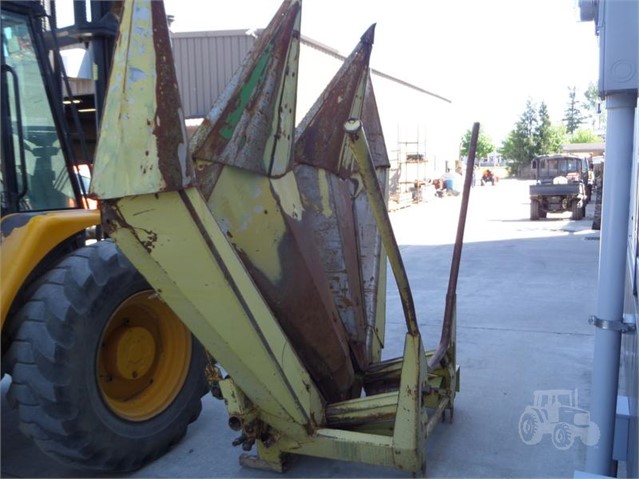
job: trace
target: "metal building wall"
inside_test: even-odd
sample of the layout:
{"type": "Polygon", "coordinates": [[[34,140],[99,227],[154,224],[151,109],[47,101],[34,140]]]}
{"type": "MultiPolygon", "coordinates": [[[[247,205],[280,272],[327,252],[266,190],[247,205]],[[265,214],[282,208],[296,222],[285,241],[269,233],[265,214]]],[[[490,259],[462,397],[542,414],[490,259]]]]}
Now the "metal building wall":
{"type": "Polygon", "coordinates": [[[252,35],[247,34],[245,30],[231,30],[227,31],[176,33],[172,34],[173,50],[179,86],[181,91],[185,118],[200,118],[206,115],[217,98],[250,49],[255,39],[252,35]]]}

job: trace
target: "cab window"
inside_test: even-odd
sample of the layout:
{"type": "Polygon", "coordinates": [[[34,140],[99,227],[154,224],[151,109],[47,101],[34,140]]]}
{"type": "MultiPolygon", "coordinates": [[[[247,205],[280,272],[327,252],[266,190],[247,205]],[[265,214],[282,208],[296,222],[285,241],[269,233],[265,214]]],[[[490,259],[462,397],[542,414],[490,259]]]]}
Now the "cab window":
{"type": "Polygon", "coordinates": [[[7,128],[3,128],[3,140],[11,143],[11,148],[3,148],[2,169],[2,180],[13,178],[14,186],[2,182],[3,210],[11,189],[19,198],[13,208],[19,211],[58,209],[76,207],[75,196],[48,97],[46,92],[43,74],[36,53],[27,19],[15,13],[2,11],[2,58],[4,95],[3,121],[8,123],[7,128]],[[7,151],[12,152],[11,158],[7,158],[7,151]]]}

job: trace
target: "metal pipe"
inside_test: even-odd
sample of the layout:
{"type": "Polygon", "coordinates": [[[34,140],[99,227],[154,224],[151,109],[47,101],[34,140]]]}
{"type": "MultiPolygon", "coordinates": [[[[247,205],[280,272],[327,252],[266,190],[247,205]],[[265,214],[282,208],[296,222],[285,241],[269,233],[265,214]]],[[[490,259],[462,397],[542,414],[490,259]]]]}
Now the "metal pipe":
{"type": "Polygon", "coordinates": [[[586,472],[606,476],[612,474],[612,455],[619,371],[621,333],[614,325],[622,321],[624,297],[626,254],[631,183],[634,112],[637,102],[637,93],[624,92],[606,95],[606,105],[608,115],[606,137],[606,153],[597,293],[597,324],[606,324],[606,327],[596,327],[592,379],[591,421],[598,426],[600,433],[599,441],[587,449],[586,472]]]}
{"type": "Polygon", "coordinates": [[[414,336],[419,334],[414,304],[407,276],[391,224],[387,209],[370,155],[370,151],[363,126],[361,120],[351,119],[345,123],[344,128],[349,140],[349,145],[354,155],[371,208],[374,216],[394,275],[397,283],[406,323],[409,334],[414,336]]]}
{"type": "Polygon", "coordinates": [[[469,197],[473,179],[473,174],[480,124],[476,122],[473,125],[466,168],[466,172],[460,209],[456,238],[454,246],[445,305],[445,309],[439,346],[428,362],[429,368],[433,369],[438,365],[444,356],[449,346],[452,337],[454,333],[453,327],[456,299],[456,291],[459,273],[467,213],[469,201],[469,197]]]}

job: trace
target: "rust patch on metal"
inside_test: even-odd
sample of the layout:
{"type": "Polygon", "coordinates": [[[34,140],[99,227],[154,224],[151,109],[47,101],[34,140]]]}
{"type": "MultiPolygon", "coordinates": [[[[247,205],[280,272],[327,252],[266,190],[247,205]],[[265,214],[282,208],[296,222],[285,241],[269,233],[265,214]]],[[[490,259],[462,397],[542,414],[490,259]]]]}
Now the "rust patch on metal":
{"type": "Polygon", "coordinates": [[[234,89],[220,96],[228,99],[225,104],[215,106],[193,136],[190,145],[194,161],[200,160],[201,164],[196,173],[203,196],[208,200],[214,187],[215,175],[212,171],[217,163],[238,167],[266,176],[270,174],[271,164],[263,160],[274,152],[266,152],[265,147],[271,134],[270,124],[278,126],[274,132],[275,139],[286,138],[289,142],[293,131],[283,131],[274,117],[280,114],[294,115],[294,98],[280,98],[277,94],[283,78],[288,74],[289,53],[291,41],[299,39],[299,32],[294,29],[301,7],[298,2],[289,5],[285,2],[256,42],[240,72],[228,85],[234,89]]]}
{"type": "Polygon", "coordinates": [[[321,265],[321,261],[317,257],[314,249],[302,247],[308,240],[307,229],[293,219],[278,248],[284,274],[278,283],[274,283],[259,270],[244,253],[238,251],[240,258],[252,277],[307,370],[324,397],[331,402],[349,399],[355,378],[355,374],[350,359],[347,340],[339,317],[332,302],[321,265]]]}
{"type": "MultiPolygon", "coordinates": [[[[349,153],[345,148],[345,134],[338,124],[354,115],[360,117],[368,99],[364,98],[369,91],[367,86],[370,81],[368,69],[374,34],[373,25],[364,34],[358,44],[300,124],[296,132],[297,137],[294,152],[296,178],[305,197],[306,222],[310,230],[314,231],[314,241],[319,252],[335,305],[348,335],[351,354],[358,371],[365,371],[370,361],[368,330],[373,327],[374,313],[367,319],[364,289],[361,243],[380,245],[379,232],[374,228],[369,228],[370,236],[365,238],[359,235],[358,200],[359,188],[350,183],[359,181],[356,172],[356,164],[350,161],[349,153]]],[[[366,247],[367,252],[376,249],[372,247],[366,247]]],[[[368,260],[375,260],[369,255],[368,260]]],[[[372,107],[376,107],[373,99],[372,107]]]]}
{"type": "Polygon", "coordinates": [[[188,155],[188,146],[183,119],[181,112],[181,99],[177,83],[177,78],[163,2],[152,1],[151,5],[153,32],[153,40],[155,52],[157,77],[156,90],[156,101],[157,109],[153,133],[156,138],[159,167],[165,185],[164,190],[169,191],[179,190],[193,185],[195,179],[192,163],[188,155]]]}
{"type": "Polygon", "coordinates": [[[102,202],[100,208],[103,228],[105,233],[109,236],[114,235],[118,230],[125,229],[130,231],[141,245],[145,248],[148,253],[151,253],[154,248],[158,238],[156,232],[142,228],[136,227],[128,223],[120,211],[117,204],[117,200],[108,200],[102,202]]]}
{"type": "Polygon", "coordinates": [[[339,161],[342,153],[344,133],[341,125],[351,117],[351,112],[361,81],[368,72],[368,68],[374,35],[374,24],[365,33],[358,44],[306,116],[301,122],[296,132],[295,155],[296,162],[324,168],[343,178],[350,178],[353,169],[343,164],[339,161]]]}
{"type": "Polygon", "coordinates": [[[368,365],[368,356],[365,345],[366,327],[363,305],[360,270],[358,260],[356,231],[352,200],[348,183],[335,175],[326,175],[325,180],[328,188],[325,192],[319,187],[320,179],[318,168],[307,165],[298,165],[295,169],[297,181],[304,193],[308,205],[305,209],[304,223],[307,229],[314,232],[313,237],[321,262],[317,269],[323,269],[335,307],[348,336],[350,349],[358,370],[365,371],[368,365]],[[328,215],[317,206],[325,203],[330,209],[332,214],[328,215]]]}

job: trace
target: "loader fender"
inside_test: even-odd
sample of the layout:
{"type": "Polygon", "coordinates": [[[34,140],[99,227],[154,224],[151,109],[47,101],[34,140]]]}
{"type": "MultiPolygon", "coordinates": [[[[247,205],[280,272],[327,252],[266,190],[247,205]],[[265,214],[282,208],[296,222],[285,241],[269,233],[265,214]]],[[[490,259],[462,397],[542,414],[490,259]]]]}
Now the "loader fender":
{"type": "Polygon", "coordinates": [[[73,235],[87,228],[100,223],[100,213],[96,210],[68,210],[43,213],[20,213],[9,215],[3,218],[0,224],[2,235],[2,245],[0,251],[0,276],[2,280],[2,287],[0,291],[1,319],[3,329],[11,306],[18,292],[29,276],[43,259],[60,244],[73,235]]]}

